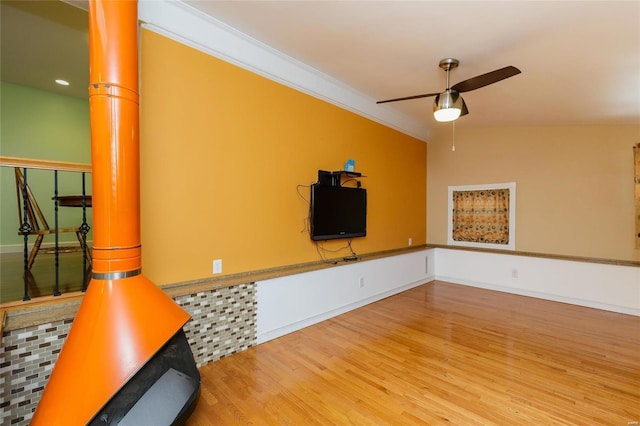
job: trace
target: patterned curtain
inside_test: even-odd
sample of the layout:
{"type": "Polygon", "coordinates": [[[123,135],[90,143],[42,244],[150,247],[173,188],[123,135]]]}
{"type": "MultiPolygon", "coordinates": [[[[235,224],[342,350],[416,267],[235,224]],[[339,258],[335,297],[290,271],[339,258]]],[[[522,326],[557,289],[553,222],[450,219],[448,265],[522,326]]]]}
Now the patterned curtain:
{"type": "Polygon", "coordinates": [[[636,248],[640,248],[640,142],[632,149],[634,150],[635,172],[635,205],[636,215],[635,222],[636,226],[635,233],[636,248]]]}
{"type": "Polygon", "coordinates": [[[501,244],[507,245],[509,241],[509,188],[486,190],[453,191],[453,240],[460,241],[501,244]]]}

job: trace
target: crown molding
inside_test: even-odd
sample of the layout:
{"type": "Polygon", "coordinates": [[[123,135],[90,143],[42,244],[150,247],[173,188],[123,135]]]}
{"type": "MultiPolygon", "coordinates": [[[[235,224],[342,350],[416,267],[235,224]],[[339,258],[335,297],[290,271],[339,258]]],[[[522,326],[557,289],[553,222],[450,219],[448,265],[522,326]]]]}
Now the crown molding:
{"type": "Polygon", "coordinates": [[[362,116],[426,142],[429,134],[427,124],[400,113],[385,105],[377,105],[374,99],[319,71],[219,21],[180,1],[160,0],[140,0],[139,5],[139,17],[144,28],[152,31],[267,78],[362,116]]]}

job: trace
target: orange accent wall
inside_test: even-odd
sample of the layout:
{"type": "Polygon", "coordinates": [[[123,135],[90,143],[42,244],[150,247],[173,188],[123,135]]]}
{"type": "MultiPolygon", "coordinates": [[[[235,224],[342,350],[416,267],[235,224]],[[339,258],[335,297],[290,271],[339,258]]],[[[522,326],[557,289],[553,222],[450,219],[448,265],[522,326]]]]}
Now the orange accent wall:
{"type": "MultiPolygon", "coordinates": [[[[317,179],[317,169],[340,170],[348,159],[355,159],[356,170],[367,176],[361,180],[368,193],[368,236],[353,240],[353,249],[359,254],[406,247],[410,237],[416,245],[426,243],[426,143],[328,103],[255,74],[144,29],[141,38],[141,222],[144,272],[156,285],[212,277],[212,260],[223,259],[223,275],[320,260],[316,247],[305,230],[308,205],[297,193],[297,185],[309,185],[317,179]]],[[[322,244],[333,251],[347,243],[341,240],[322,244]]],[[[341,250],[326,257],[343,257],[349,255],[349,250],[341,250]]],[[[308,200],[310,190],[304,186],[299,192],[308,200]]]]}

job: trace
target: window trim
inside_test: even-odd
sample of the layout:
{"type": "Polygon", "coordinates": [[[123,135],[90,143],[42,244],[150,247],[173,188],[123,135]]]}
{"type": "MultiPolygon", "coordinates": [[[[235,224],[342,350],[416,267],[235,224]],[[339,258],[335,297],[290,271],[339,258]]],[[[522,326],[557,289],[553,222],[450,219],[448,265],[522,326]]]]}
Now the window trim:
{"type": "Polygon", "coordinates": [[[472,185],[454,186],[448,186],[448,201],[447,234],[447,245],[472,247],[515,251],[516,231],[516,182],[472,185]],[[453,192],[456,191],[496,190],[497,189],[509,189],[509,244],[482,243],[478,242],[457,241],[453,240],[453,192]]]}

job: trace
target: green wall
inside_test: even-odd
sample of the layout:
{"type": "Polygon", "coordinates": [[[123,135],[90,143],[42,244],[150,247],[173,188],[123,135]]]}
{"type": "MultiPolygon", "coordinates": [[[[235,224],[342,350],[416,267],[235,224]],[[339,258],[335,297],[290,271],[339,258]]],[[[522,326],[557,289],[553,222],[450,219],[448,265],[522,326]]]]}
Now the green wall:
{"type": "MultiPolygon", "coordinates": [[[[16,157],[85,163],[90,163],[90,136],[88,99],[72,98],[5,82],[0,82],[0,155],[16,157]]],[[[3,252],[16,250],[23,241],[17,234],[18,225],[16,192],[13,168],[3,166],[0,170],[0,243],[3,252]]],[[[50,225],[54,224],[54,207],[51,198],[54,193],[53,172],[34,170],[28,172],[28,181],[50,225]]],[[[81,173],[59,172],[59,194],[81,194],[81,173]]],[[[61,227],[78,226],[81,222],[81,209],[60,208],[59,221],[61,227]]],[[[60,235],[61,241],[74,241],[74,235],[60,235]]],[[[91,193],[91,177],[88,173],[86,180],[87,193],[91,193]]],[[[53,237],[49,237],[45,242],[53,242],[53,237]]]]}

